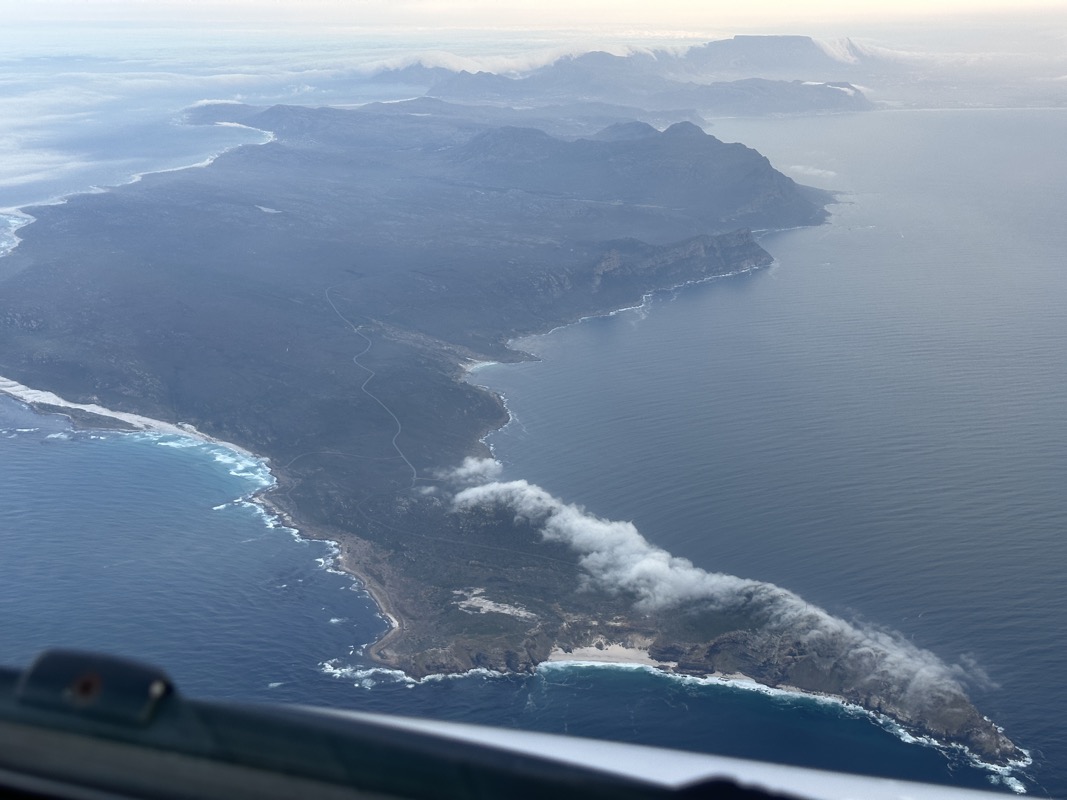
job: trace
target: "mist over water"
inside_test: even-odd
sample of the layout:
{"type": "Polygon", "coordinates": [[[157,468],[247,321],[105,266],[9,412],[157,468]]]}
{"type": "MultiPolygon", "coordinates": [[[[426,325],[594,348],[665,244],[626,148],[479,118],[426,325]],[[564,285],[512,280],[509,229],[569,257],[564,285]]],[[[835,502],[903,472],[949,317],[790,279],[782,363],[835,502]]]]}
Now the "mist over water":
{"type": "MultiPolygon", "coordinates": [[[[361,28],[332,31],[295,27],[232,27],[188,33],[172,26],[129,28],[121,25],[64,24],[55,20],[47,25],[10,25],[0,29],[0,211],[56,200],[70,194],[127,183],[137,174],[187,166],[240,145],[262,142],[261,132],[225,126],[182,125],[182,111],[203,100],[217,100],[267,106],[277,104],[351,106],[418,95],[423,89],[413,86],[405,96],[395,84],[382,85],[366,80],[374,71],[416,63],[460,69],[515,72],[543,65],[562,55],[602,48],[623,54],[631,49],[632,35],[560,31],[533,38],[527,31],[450,31],[446,50],[439,31],[361,28]]],[[[641,46],[678,46],[703,41],[697,35],[647,35],[641,46]]],[[[0,219],[0,249],[4,244],[4,223],[0,219]]]]}

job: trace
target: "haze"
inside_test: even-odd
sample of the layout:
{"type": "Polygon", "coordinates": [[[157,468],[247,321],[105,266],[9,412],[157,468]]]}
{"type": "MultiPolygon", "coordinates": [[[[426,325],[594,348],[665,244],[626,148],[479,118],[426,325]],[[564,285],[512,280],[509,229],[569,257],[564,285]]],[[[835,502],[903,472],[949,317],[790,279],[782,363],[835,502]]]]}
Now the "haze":
{"type": "Polygon", "coordinates": [[[333,44],[356,37],[379,37],[383,43],[400,34],[408,42],[461,55],[464,37],[478,36],[477,53],[497,50],[502,54],[530,53],[531,43],[538,39],[546,57],[596,48],[620,51],[633,46],[690,45],[740,34],[800,34],[832,39],[846,37],[917,53],[1008,54],[1059,61],[1067,48],[1067,10],[1061,0],[1031,0],[1022,4],[998,0],[904,0],[860,3],[822,0],[798,4],[781,0],[764,0],[742,4],[669,0],[652,5],[641,0],[563,2],[558,0],[516,6],[481,0],[450,2],[366,0],[355,4],[331,0],[189,0],[88,2],[50,0],[28,3],[0,0],[0,14],[6,23],[0,31],[0,51],[7,57],[48,52],[57,54],[149,51],[159,42],[174,44],[191,35],[190,47],[213,46],[221,36],[234,54],[244,48],[232,35],[277,38],[293,47],[333,44]]]}
{"type": "Polygon", "coordinates": [[[585,0],[576,3],[557,0],[519,6],[501,4],[487,0],[462,0],[442,3],[425,0],[367,0],[357,3],[322,0],[307,2],[248,0],[168,0],[164,2],[98,2],[90,4],[68,0],[44,0],[32,4],[4,1],[0,6],[8,20],[130,20],[190,23],[242,22],[256,25],[282,21],[318,24],[373,25],[417,25],[461,24],[483,27],[533,26],[581,26],[619,23],[692,26],[778,26],[784,23],[838,20],[879,20],[997,12],[1017,14],[1044,9],[1062,9],[1059,0],[1033,0],[1024,4],[995,0],[899,0],[858,4],[839,0],[817,0],[800,5],[788,0],[765,0],[745,4],[693,2],[689,0],[670,0],[651,6],[643,0],[585,0]]]}

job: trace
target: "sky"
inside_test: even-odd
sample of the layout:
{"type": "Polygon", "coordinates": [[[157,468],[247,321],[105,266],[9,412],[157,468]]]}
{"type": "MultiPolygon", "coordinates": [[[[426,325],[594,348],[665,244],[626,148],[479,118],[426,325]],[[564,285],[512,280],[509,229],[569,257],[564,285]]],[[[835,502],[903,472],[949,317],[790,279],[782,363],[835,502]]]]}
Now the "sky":
{"type": "Polygon", "coordinates": [[[801,24],[823,25],[832,22],[880,22],[934,16],[987,14],[993,12],[1024,13],[1028,10],[1063,10],[1064,0],[865,0],[749,0],[741,3],[731,0],[540,0],[536,3],[512,3],[492,0],[36,0],[0,0],[0,16],[10,22],[103,21],[196,25],[269,25],[282,24],[387,26],[537,27],[546,28],[616,25],[692,28],[772,29],[801,24]]]}

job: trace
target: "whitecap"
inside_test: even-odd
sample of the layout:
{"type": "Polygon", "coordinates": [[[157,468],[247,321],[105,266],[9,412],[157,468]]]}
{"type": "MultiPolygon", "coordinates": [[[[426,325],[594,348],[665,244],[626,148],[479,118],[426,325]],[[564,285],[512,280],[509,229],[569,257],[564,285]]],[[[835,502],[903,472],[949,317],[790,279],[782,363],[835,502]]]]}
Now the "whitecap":
{"type": "Polygon", "coordinates": [[[453,673],[436,673],[425,676],[417,682],[422,683],[431,683],[468,678],[479,677],[486,679],[490,679],[505,678],[509,676],[504,673],[497,671],[478,667],[465,672],[453,673]]]}
{"type": "Polygon", "coordinates": [[[323,539],[311,539],[301,536],[299,531],[293,530],[294,538],[301,543],[308,544],[313,542],[323,545],[327,548],[326,554],[315,559],[317,566],[329,573],[344,576],[350,579],[352,583],[348,588],[359,591],[362,587],[352,575],[338,566],[338,561],[341,551],[339,543],[333,540],[323,539]]]}
{"type": "Polygon", "coordinates": [[[341,679],[350,679],[363,688],[369,688],[380,683],[403,684],[410,686],[465,678],[478,677],[485,679],[492,679],[508,677],[503,673],[483,668],[476,668],[460,673],[438,673],[427,675],[418,679],[412,678],[403,671],[384,667],[359,665],[343,665],[340,658],[320,662],[319,667],[324,674],[341,679]]]}
{"type": "Polygon", "coordinates": [[[273,485],[274,479],[264,460],[250,456],[244,455],[228,449],[211,449],[215,461],[227,467],[230,475],[255,481],[263,488],[273,485]]]}
{"type": "Polygon", "coordinates": [[[7,255],[17,247],[21,240],[17,235],[17,231],[22,227],[36,220],[30,215],[15,209],[4,209],[0,214],[0,257],[7,255]]]}
{"type": "Polygon", "coordinates": [[[381,679],[394,684],[403,683],[414,685],[419,683],[402,671],[381,667],[373,667],[342,665],[339,659],[333,659],[319,663],[320,671],[329,676],[340,679],[352,679],[358,684],[367,679],[381,679]]]}
{"type": "Polygon", "coordinates": [[[174,438],[158,436],[153,436],[156,446],[168,447],[176,449],[187,449],[201,446],[200,442],[194,439],[188,438],[174,438]]]}

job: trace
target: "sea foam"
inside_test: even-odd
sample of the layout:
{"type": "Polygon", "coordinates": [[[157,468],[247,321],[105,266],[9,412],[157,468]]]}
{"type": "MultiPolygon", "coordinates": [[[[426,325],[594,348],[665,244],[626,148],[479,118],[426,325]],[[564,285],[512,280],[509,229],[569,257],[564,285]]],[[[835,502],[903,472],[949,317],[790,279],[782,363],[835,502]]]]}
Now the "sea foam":
{"type": "Polygon", "coordinates": [[[30,215],[15,209],[6,209],[0,212],[0,257],[7,255],[16,248],[21,240],[17,234],[18,230],[34,221],[34,217],[30,215]]]}

